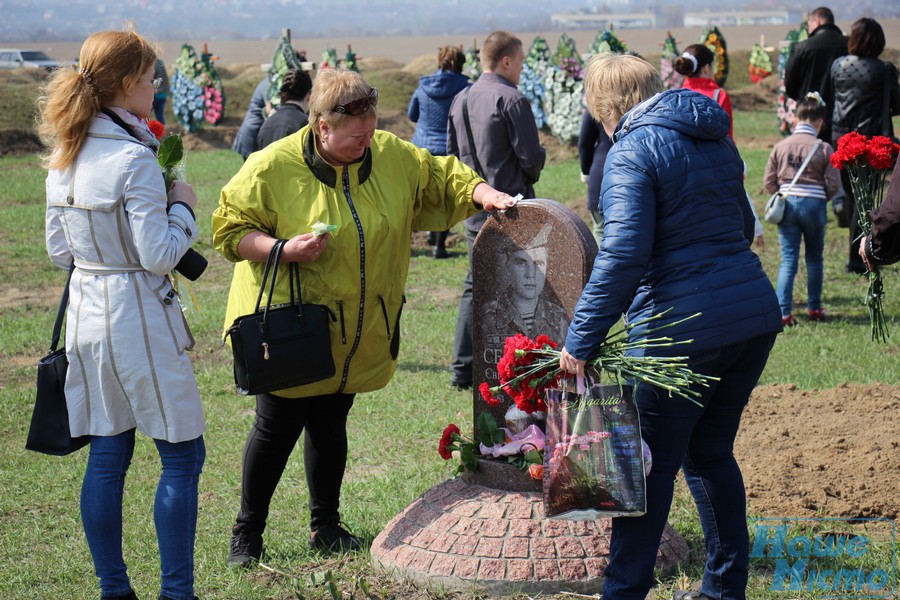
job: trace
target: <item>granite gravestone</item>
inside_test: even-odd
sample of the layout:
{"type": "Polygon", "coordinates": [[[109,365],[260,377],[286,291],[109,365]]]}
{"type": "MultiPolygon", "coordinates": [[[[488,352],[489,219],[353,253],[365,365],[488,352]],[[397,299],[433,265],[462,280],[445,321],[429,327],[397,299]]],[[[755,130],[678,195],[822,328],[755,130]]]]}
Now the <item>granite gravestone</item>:
{"type": "Polygon", "coordinates": [[[543,418],[542,414],[527,415],[517,408],[509,395],[500,394],[501,401],[498,407],[487,406],[478,390],[483,381],[492,387],[499,384],[497,364],[502,355],[506,338],[521,333],[532,339],[543,333],[562,347],[573,310],[590,275],[598,248],[590,230],[579,216],[561,203],[545,199],[521,200],[515,207],[503,213],[494,212],[481,229],[472,251],[474,328],[473,335],[474,424],[476,428],[480,412],[489,411],[499,425],[508,427],[512,433],[518,433],[530,424],[543,418]]]}
{"type": "MultiPolygon", "coordinates": [[[[611,520],[569,521],[546,518],[539,481],[505,461],[481,459],[476,470],[433,486],[392,519],[371,545],[372,563],[393,576],[425,587],[488,595],[577,593],[594,594],[601,590],[608,561],[611,520]]],[[[486,404],[476,389],[481,382],[497,385],[496,364],[502,354],[505,338],[518,332],[534,337],[543,332],[561,344],[573,309],[589,276],[597,246],[588,228],[571,210],[552,200],[524,200],[504,214],[492,215],[479,234],[472,252],[474,307],[474,422],[482,411],[490,410],[499,424],[503,424],[513,400],[507,398],[496,410],[486,404]]],[[[657,574],[666,578],[688,554],[687,543],[667,524],[657,553],[657,574]]]]}

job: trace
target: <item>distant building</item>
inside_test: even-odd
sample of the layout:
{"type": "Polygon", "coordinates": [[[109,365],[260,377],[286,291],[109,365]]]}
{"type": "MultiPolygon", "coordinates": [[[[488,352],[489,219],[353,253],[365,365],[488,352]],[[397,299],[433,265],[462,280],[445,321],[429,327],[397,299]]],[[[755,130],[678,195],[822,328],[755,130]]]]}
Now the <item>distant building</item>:
{"type": "Polygon", "coordinates": [[[577,13],[559,13],[551,15],[551,25],[564,30],[600,30],[609,28],[620,29],[638,29],[655,28],[657,24],[657,17],[653,12],[635,13],[593,13],[579,12],[577,13]]]}
{"type": "Polygon", "coordinates": [[[684,16],[684,27],[708,27],[712,26],[723,27],[728,27],[746,25],[786,25],[791,23],[789,11],[785,10],[757,11],[732,11],[714,12],[710,11],[696,12],[686,12],[684,16]]]}
{"type": "Polygon", "coordinates": [[[618,29],[629,29],[667,27],[728,27],[744,25],[788,25],[791,21],[789,11],[785,10],[753,11],[720,11],[684,12],[669,10],[659,13],[650,11],[639,13],[597,13],[593,12],[557,13],[551,15],[551,25],[563,30],[602,30],[611,27],[618,29]]]}

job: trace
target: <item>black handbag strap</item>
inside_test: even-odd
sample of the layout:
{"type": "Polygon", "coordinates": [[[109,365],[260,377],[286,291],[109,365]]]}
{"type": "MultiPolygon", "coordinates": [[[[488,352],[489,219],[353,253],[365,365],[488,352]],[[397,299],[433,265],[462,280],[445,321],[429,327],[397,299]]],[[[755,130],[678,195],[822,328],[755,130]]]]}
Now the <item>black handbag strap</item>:
{"type": "Polygon", "coordinates": [[[68,304],[69,296],[69,289],[70,283],[75,267],[74,262],[70,268],[59,306],[56,321],[53,330],[50,351],[51,353],[56,351],[60,340],[64,318],[68,304]]]}
{"type": "Polygon", "coordinates": [[[475,143],[471,128],[469,116],[467,100],[470,87],[467,87],[464,93],[462,103],[462,113],[469,146],[471,152],[475,170],[481,178],[487,178],[484,171],[477,156],[475,143]]]}
{"type": "MultiPolygon", "coordinates": [[[[270,251],[265,267],[256,304],[255,312],[259,313],[262,295],[268,279],[269,286],[267,300],[263,312],[262,324],[265,323],[273,298],[277,276],[277,272],[283,248],[288,240],[277,240],[270,251]],[[268,278],[271,271],[271,279],[268,278]]],[[[290,303],[297,307],[298,315],[302,318],[302,301],[299,268],[296,263],[289,263],[290,303]]]]}

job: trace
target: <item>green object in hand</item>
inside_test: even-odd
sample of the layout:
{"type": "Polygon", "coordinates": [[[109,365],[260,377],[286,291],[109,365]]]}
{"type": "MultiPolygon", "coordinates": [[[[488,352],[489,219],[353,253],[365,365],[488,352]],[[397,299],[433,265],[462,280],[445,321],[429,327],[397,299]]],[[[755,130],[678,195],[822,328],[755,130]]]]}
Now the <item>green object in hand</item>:
{"type": "Polygon", "coordinates": [[[168,191],[174,181],[182,179],[183,173],[178,172],[183,165],[184,155],[184,148],[182,138],[177,135],[170,135],[161,141],[157,154],[158,162],[161,168],[165,181],[166,190],[168,191]]]}

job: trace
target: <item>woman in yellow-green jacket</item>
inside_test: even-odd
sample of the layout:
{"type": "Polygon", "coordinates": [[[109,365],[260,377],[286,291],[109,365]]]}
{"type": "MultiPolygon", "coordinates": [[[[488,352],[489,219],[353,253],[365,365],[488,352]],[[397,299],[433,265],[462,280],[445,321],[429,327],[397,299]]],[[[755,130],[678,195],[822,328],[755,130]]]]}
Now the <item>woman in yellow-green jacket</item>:
{"type": "MultiPolygon", "coordinates": [[[[286,240],[281,261],[300,263],[304,302],[328,305],[337,317],[331,326],[332,351],[337,375],[327,380],[256,396],[256,417],[244,451],[241,500],[227,561],[230,566],[247,566],[260,558],[269,504],[293,448],[305,429],[304,456],[311,514],[309,546],[328,551],[358,550],[361,542],[341,525],[338,508],[347,451],[346,419],[356,394],[381,388],[389,382],[395,368],[400,338],[399,322],[410,257],[410,238],[412,230],[443,230],[481,209],[508,209],[515,200],[491,187],[455,157],[436,157],[376,127],[377,92],[356,72],[326,69],[316,76],[310,99],[310,125],[250,156],[238,174],[224,187],[212,223],[215,248],[235,263],[225,322],[227,328],[237,316],[253,312],[265,260],[277,239],[286,240]],[[336,226],[331,233],[315,236],[311,228],[318,222],[336,226]]],[[[273,303],[289,300],[287,277],[279,277],[273,303]]]]}

